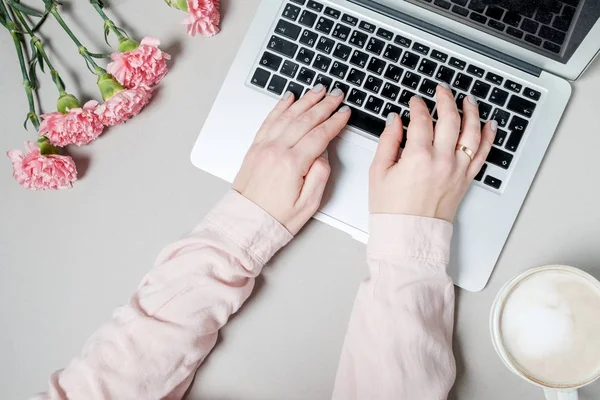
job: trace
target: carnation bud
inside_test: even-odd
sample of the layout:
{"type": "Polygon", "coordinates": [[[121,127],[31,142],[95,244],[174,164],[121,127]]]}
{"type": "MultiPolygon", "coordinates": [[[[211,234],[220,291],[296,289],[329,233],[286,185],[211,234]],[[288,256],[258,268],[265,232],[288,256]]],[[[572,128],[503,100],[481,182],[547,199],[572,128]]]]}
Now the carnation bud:
{"type": "Polygon", "coordinates": [[[67,93],[63,93],[59,98],[57,102],[57,111],[63,114],[66,114],[68,109],[72,109],[81,108],[81,105],[76,97],[72,95],[67,93]]]}
{"type": "Polygon", "coordinates": [[[59,154],[60,153],[57,147],[53,146],[50,142],[48,138],[44,136],[40,136],[36,143],[40,150],[40,154],[43,155],[59,154]]]}
{"type": "Polygon", "coordinates": [[[128,38],[124,38],[119,41],[119,45],[118,48],[119,52],[123,53],[135,50],[139,47],[139,43],[136,41],[132,39],[128,38]]]}
{"type": "Polygon", "coordinates": [[[187,0],[165,0],[169,6],[180,10],[186,12],[188,12],[188,9],[187,0]]]}
{"type": "Polygon", "coordinates": [[[126,89],[116,81],[113,76],[107,73],[105,73],[99,76],[97,84],[100,90],[103,100],[107,100],[111,98],[116,94],[126,89]]]}

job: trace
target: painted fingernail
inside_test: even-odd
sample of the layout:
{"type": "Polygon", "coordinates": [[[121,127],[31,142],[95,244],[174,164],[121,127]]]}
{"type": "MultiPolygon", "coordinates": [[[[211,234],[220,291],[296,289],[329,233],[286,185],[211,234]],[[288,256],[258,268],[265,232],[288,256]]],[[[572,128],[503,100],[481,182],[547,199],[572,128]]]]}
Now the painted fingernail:
{"type": "Polygon", "coordinates": [[[318,83],[320,84],[315,85],[311,90],[315,93],[320,93],[324,88],[323,84],[322,84],[318,83]]]}
{"type": "Polygon", "coordinates": [[[491,130],[495,133],[497,132],[498,126],[498,122],[496,120],[492,120],[490,126],[491,130]]]}
{"type": "Polygon", "coordinates": [[[386,122],[386,126],[388,126],[392,124],[393,123],[395,119],[397,114],[396,113],[390,112],[387,117],[386,122]]]}
{"type": "Polygon", "coordinates": [[[475,96],[471,94],[470,93],[467,97],[468,100],[471,104],[476,105],[478,104],[477,100],[475,96]]]}
{"type": "Polygon", "coordinates": [[[350,108],[348,106],[344,105],[344,106],[340,108],[338,112],[343,113],[350,112],[350,108]]]}
{"type": "Polygon", "coordinates": [[[283,96],[283,100],[287,100],[291,97],[292,93],[291,91],[286,91],[284,95],[283,96]]]}
{"type": "Polygon", "coordinates": [[[440,82],[440,86],[441,86],[446,89],[450,89],[450,87],[446,82],[442,82],[441,84],[440,82]]]}
{"type": "Polygon", "coordinates": [[[335,88],[335,89],[331,91],[330,95],[333,96],[339,96],[343,95],[343,91],[341,89],[337,88],[335,88]]]}

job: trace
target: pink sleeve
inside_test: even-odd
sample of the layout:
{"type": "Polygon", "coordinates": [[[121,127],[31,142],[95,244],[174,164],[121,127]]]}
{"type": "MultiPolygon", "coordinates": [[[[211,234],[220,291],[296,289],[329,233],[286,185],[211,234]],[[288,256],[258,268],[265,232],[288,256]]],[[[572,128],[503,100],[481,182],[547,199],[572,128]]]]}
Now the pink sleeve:
{"type": "Polygon", "coordinates": [[[368,246],[368,262],[371,275],[360,285],[342,352],[333,395],[335,400],[370,399],[446,399],[455,379],[455,363],[452,348],[452,338],[454,307],[454,286],[446,271],[448,264],[452,225],[441,220],[403,215],[371,215],[371,234],[368,246]]]}
{"type": "Polygon", "coordinates": [[[164,249],[154,269],[149,272],[127,304],[116,310],[111,321],[98,330],[88,342],[80,356],[74,359],[66,369],[55,372],[50,379],[48,391],[35,397],[39,400],[146,399],[181,399],[190,384],[196,370],[215,345],[218,331],[241,306],[251,293],[255,279],[267,261],[292,238],[291,234],[267,213],[235,191],[230,191],[208,215],[202,223],[187,236],[164,249]]]}

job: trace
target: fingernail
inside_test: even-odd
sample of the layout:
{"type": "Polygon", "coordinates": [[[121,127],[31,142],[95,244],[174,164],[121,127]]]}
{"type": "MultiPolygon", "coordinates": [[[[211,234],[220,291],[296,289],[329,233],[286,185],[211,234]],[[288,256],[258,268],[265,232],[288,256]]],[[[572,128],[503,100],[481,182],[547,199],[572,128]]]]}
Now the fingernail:
{"type": "Polygon", "coordinates": [[[446,89],[450,89],[450,87],[446,82],[442,82],[441,84],[440,82],[440,86],[441,86],[446,89]]]}
{"type": "Polygon", "coordinates": [[[350,108],[348,106],[344,105],[344,106],[340,108],[338,112],[343,113],[350,112],[350,108]]]}
{"type": "Polygon", "coordinates": [[[318,83],[320,84],[315,85],[311,90],[315,93],[320,93],[324,88],[323,84],[322,84],[318,83]]]}
{"type": "Polygon", "coordinates": [[[333,96],[340,96],[344,93],[343,92],[341,89],[337,88],[335,88],[335,89],[331,91],[330,95],[333,96]]]}
{"type": "Polygon", "coordinates": [[[411,101],[414,97],[414,99],[418,99],[422,100],[422,97],[419,95],[415,95],[411,97],[411,101]]]}
{"type": "Polygon", "coordinates": [[[492,120],[490,125],[491,129],[494,133],[496,133],[498,128],[498,122],[496,120],[492,120]]]}
{"type": "Polygon", "coordinates": [[[391,125],[394,121],[397,114],[393,112],[390,112],[387,117],[386,122],[386,126],[387,126],[391,125]]]}
{"type": "Polygon", "coordinates": [[[479,105],[478,104],[477,100],[475,96],[471,94],[470,93],[467,97],[468,100],[471,104],[475,105],[479,105]]]}
{"type": "Polygon", "coordinates": [[[283,96],[283,100],[288,100],[292,94],[292,92],[290,91],[286,91],[283,96]]]}

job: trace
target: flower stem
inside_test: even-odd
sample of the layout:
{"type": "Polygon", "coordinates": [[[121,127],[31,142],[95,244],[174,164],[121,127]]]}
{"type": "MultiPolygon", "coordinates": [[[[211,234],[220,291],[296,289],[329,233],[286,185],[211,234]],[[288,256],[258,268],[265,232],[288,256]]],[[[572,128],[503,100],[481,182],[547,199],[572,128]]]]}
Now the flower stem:
{"type": "Polygon", "coordinates": [[[90,0],[90,2],[94,8],[103,20],[106,28],[110,29],[117,37],[119,42],[128,38],[122,33],[122,29],[118,28],[110,18],[104,13],[103,9],[103,5],[100,0],[90,0]]]}

